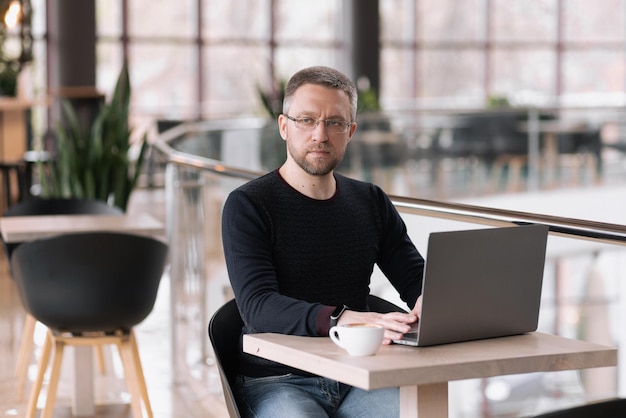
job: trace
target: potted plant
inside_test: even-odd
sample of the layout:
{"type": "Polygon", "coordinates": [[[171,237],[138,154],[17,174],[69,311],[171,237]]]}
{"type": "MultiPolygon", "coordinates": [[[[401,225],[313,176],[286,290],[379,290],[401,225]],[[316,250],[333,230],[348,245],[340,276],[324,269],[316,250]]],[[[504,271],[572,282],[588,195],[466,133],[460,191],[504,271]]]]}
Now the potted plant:
{"type": "Polygon", "coordinates": [[[66,126],[59,124],[56,130],[56,147],[53,157],[53,162],[47,167],[39,167],[41,189],[43,198],[77,198],[103,200],[126,211],[131,192],[136,186],[148,145],[145,132],[140,141],[138,156],[134,162],[129,155],[131,146],[130,139],[132,131],[129,125],[129,110],[131,91],[128,70],[126,63],[119,74],[113,95],[109,103],[104,103],[97,114],[89,130],[81,128],[75,109],[66,101],[62,102],[66,121],[66,126]]]}

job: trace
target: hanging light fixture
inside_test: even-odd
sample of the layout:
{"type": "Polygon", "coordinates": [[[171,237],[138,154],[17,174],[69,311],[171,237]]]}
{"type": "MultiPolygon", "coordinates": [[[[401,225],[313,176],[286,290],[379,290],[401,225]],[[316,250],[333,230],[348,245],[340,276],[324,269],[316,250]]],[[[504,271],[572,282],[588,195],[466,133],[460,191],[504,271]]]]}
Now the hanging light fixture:
{"type": "Polygon", "coordinates": [[[22,70],[24,65],[32,61],[33,57],[32,49],[33,45],[33,40],[31,28],[31,22],[32,12],[30,0],[0,0],[0,44],[0,95],[13,96],[16,94],[17,84],[17,76],[22,70]]]}
{"type": "Polygon", "coordinates": [[[22,11],[22,7],[19,0],[12,0],[5,14],[4,19],[5,24],[8,29],[12,29],[16,27],[20,23],[22,11]]]}

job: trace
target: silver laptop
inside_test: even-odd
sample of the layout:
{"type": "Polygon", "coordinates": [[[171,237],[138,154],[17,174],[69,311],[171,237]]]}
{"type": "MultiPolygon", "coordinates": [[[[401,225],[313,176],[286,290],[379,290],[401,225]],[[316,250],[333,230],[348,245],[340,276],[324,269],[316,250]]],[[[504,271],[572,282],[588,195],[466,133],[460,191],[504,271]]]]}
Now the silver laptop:
{"type": "Polygon", "coordinates": [[[520,226],[434,233],[430,234],[422,288],[423,302],[421,317],[413,330],[395,343],[417,346],[426,346],[520,334],[537,330],[548,232],[549,228],[544,225],[525,225],[520,226]]]}

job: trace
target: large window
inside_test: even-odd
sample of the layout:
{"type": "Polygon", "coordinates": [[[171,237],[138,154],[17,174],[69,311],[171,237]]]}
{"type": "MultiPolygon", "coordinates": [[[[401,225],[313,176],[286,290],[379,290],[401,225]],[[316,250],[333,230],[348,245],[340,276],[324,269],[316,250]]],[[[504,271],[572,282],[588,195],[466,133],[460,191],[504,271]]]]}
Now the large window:
{"type": "MultiPolygon", "coordinates": [[[[381,31],[380,37],[381,103],[388,110],[437,106],[462,106],[484,107],[491,96],[504,97],[515,103],[566,106],[573,105],[624,104],[626,25],[626,0],[465,0],[379,0],[381,31]]],[[[137,121],[148,124],[157,119],[208,119],[266,115],[257,94],[259,88],[272,89],[272,80],[284,79],[303,66],[319,64],[345,68],[350,45],[344,0],[261,0],[252,2],[243,0],[96,0],[97,10],[97,87],[104,92],[111,92],[125,53],[129,58],[133,91],[133,113],[137,121]]],[[[35,96],[45,90],[45,9],[52,6],[43,0],[33,0],[36,21],[34,25],[36,65],[30,75],[35,96]]]]}
{"type": "Polygon", "coordinates": [[[382,99],[389,107],[426,104],[455,106],[459,103],[483,107],[491,96],[505,97],[514,104],[561,105],[623,104],[624,78],[625,1],[621,0],[598,2],[591,0],[564,1],[556,0],[472,0],[461,2],[450,0],[380,0],[382,24],[382,99]]]}
{"type": "Polygon", "coordinates": [[[112,84],[111,76],[119,68],[123,51],[128,51],[133,87],[133,107],[137,120],[170,119],[210,119],[265,115],[258,94],[258,89],[270,90],[274,87],[272,81],[284,78],[303,66],[318,64],[335,65],[341,43],[339,38],[342,0],[319,0],[313,5],[307,0],[282,0],[244,1],[217,0],[180,2],[172,0],[131,0],[127,2],[116,2],[117,7],[111,7],[112,0],[97,0],[99,45],[98,66],[98,88],[107,91],[112,84]],[[124,28],[122,22],[129,22],[124,28]]]}

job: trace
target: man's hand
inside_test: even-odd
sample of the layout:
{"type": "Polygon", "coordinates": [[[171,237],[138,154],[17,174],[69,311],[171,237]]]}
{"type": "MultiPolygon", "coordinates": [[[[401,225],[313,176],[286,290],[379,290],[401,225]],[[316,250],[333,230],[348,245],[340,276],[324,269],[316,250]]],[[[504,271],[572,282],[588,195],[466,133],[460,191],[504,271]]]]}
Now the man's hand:
{"type": "Polygon", "coordinates": [[[346,310],[338,321],[338,325],[357,323],[370,323],[383,325],[385,329],[383,344],[389,344],[394,340],[402,338],[402,335],[410,330],[411,324],[417,321],[417,316],[414,312],[407,313],[395,312],[383,314],[374,312],[359,312],[346,310]]]}
{"type": "Polygon", "coordinates": [[[421,317],[422,305],[422,295],[420,295],[417,300],[412,312],[418,319],[421,317]]]}
{"type": "Polygon", "coordinates": [[[410,313],[395,312],[384,314],[373,312],[359,312],[346,310],[338,321],[338,325],[354,323],[373,323],[383,325],[385,329],[383,344],[390,344],[394,340],[401,339],[404,333],[408,332],[411,328],[411,324],[417,322],[421,314],[422,306],[422,297],[421,294],[418,298],[414,307],[410,313]]]}

